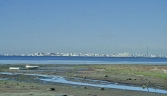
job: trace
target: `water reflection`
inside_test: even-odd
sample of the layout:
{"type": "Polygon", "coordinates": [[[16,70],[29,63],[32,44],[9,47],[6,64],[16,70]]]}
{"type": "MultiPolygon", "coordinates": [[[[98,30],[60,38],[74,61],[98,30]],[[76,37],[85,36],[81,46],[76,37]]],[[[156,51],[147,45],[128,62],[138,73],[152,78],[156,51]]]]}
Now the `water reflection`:
{"type": "Polygon", "coordinates": [[[119,84],[115,84],[110,82],[98,80],[85,79],[81,78],[74,78],[79,80],[70,79],[72,78],[68,79],[70,78],[67,79],[63,77],[57,76],[53,76],[52,78],[48,77],[50,78],[41,78],[39,79],[44,81],[51,82],[62,83],[69,84],[78,85],[89,86],[96,87],[111,88],[120,89],[127,90],[142,91],[148,91],[149,89],[149,92],[163,93],[167,94],[167,91],[165,90],[150,88],[146,89],[148,88],[143,89],[142,87],[130,86],[119,84]],[[76,82],[76,81],[80,81],[81,82],[76,82]]]}

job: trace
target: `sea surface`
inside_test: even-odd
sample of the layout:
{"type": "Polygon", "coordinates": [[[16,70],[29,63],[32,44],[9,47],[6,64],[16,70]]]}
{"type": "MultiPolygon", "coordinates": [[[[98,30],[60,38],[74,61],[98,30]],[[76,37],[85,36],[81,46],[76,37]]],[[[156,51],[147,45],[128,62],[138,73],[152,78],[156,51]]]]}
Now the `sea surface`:
{"type": "Polygon", "coordinates": [[[0,64],[144,64],[159,65],[167,65],[167,58],[154,58],[138,57],[87,57],[71,56],[0,56],[0,64]]]}

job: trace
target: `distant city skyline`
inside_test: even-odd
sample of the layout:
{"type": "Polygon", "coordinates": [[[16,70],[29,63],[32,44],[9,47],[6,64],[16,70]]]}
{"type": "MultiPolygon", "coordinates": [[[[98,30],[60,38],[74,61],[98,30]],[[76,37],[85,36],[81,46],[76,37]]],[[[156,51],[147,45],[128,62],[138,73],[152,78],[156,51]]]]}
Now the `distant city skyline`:
{"type": "Polygon", "coordinates": [[[0,56],[79,56],[94,57],[158,57],[167,58],[167,56],[166,55],[162,55],[148,54],[149,53],[145,54],[139,54],[135,53],[137,54],[132,54],[128,52],[119,53],[111,54],[106,54],[92,53],[59,53],[57,52],[53,53],[55,52],[49,53],[50,52],[46,53],[42,52],[43,53],[38,53],[24,54],[0,54],[0,56]]]}
{"type": "Polygon", "coordinates": [[[49,1],[41,0],[0,0],[0,13],[1,11],[0,20],[0,54],[27,54],[31,53],[42,52],[47,53],[47,52],[70,53],[89,53],[110,54],[114,54],[124,52],[128,52],[132,54],[147,54],[147,46],[148,48],[148,54],[163,55],[167,55],[167,0],[47,0],[49,1]]]}

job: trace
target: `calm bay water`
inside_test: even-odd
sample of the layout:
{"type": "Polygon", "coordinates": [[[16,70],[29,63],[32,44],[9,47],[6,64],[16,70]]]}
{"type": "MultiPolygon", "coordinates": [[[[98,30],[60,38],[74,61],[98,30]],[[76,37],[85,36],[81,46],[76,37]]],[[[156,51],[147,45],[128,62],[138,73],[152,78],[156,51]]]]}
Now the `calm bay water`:
{"type": "Polygon", "coordinates": [[[77,57],[71,56],[0,56],[0,64],[153,64],[157,65],[160,64],[167,65],[167,58],[152,58],[136,57],[81,57],[75,56],[77,57]]]}

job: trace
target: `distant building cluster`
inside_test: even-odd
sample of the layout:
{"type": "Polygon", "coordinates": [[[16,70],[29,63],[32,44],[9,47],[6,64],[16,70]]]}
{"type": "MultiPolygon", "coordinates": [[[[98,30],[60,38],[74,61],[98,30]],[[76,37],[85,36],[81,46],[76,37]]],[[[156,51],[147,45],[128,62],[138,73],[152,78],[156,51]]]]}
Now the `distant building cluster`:
{"type": "Polygon", "coordinates": [[[41,53],[27,54],[5,54],[2,56],[76,56],[91,57],[154,57],[167,58],[165,55],[154,55],[146,54],[148,55],[142,54],[131,54],[128,52],[122,52],[124,53],[112,54],[101,54],[87,53],[86,54],[80,53],[41,53]]]}

